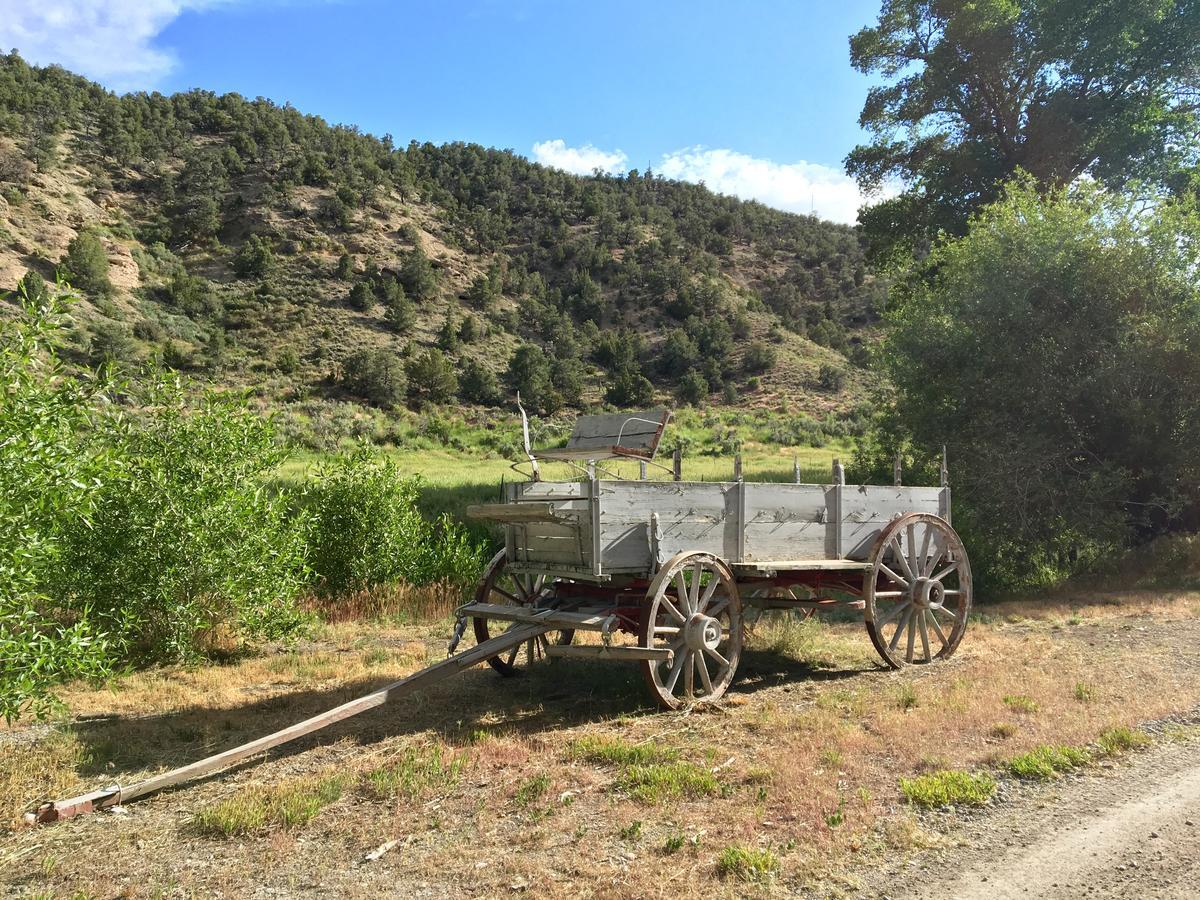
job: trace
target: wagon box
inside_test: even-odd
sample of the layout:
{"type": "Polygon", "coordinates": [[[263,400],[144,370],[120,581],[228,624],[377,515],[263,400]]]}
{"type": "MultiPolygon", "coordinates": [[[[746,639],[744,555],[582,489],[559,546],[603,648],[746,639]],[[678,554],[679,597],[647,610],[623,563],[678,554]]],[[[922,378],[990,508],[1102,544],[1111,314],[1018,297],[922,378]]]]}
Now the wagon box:
{"type": "Polygon", "coordinates": [[[471,507],[467,514],[503,525],[506,547],[493,558],[473,602],[460,610],[480,642],[492,638],[491,622],[539,621],[561,627],[489,661],[501,674],[512,675],[544,658],[588,655],[638,660],[656,701],[667,707],[717,700],[733,680],[741,648],[743,614],[785,608],[805,615],[836,605],[862,610],[869,635],[888,666],[933,662],[951,656],[963,636],[971,605],[971,577],[966,552],[951,525],[951,493],[944,463],[939,487],[903,486],[898,465],[893,485],[846,485],[842,467],[835,462],[829,484],[684,481],[678,454],[669,478],[648,479],[646,461],[653,459],[670,414],[661,409],[647,412],[580,418],[570,439],[561,449],[531,450],[525,427],[529,480],[506,485],[502,502],[471,507]],[[639,479],[605,478],[604,461],[625,458],[641,460],[639,479]],[[565,461],[579,472],[576,481],[542,481],[540,461],[565,461]],[[599,631],[601,640],[588,642],[584,633],[599,631]],[[571,616],[588,617],[582,625],[571,616]]]}

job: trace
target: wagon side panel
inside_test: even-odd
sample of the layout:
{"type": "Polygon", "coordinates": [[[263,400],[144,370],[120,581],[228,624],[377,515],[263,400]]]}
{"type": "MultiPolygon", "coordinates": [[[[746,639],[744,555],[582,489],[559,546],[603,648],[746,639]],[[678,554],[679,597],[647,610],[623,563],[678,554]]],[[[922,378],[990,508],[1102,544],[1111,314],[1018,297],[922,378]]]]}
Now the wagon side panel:
{"type": "Polygon", "coordinates": [[[591,570],[591,528],[586,484],[575,482],[533,482],[516,484],[512,503],[548,505],[553,517],[551,521],[513,522],[505,526],[507,555],[510,563],[538,566],[551,570],[591,570]]]}
{"type": "Polygon", "coordinates": [[[941,487],[906,487],[863,485],[849,485],[844,487],[841,498],[841,541],[842,553],[846,558],[858,560],[866,559],[875,540],[882,528],[898,515],[910,512],[927,513],[946,517],[948,513],[948,498],[941,487]]]}
{"type": "Polygon", "coordinates": [[[730,560],[736,552],[738,538],[735,485],[718,483],[633,482],[605,481],[600,483],[600,546],[604,569],[609,572],[652,572],[655,567],[655,553],[660,562],[683,550],[700,550],[730,560]],[[657,536],[653,534],[654,522],[657,526],[657,536]]]}
{"type": "Polygon", "coordinates": [[[826,559],[828,523],[827,490],[824,486],[803,484],[745,483],[745,495],[744,562],[826,559]]]}

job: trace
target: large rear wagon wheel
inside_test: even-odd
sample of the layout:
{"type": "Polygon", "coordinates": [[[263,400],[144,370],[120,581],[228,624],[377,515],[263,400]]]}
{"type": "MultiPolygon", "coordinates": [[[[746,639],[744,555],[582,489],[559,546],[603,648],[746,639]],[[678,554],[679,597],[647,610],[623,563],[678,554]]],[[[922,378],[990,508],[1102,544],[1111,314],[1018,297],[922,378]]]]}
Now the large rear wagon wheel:
{"type": "MultiPolygon", "coordinates": [[[[547,576],[512,572],[507,570],[506,552],[502,550],[495,555],[486,568],[475,593],[474,602],[501,605],[512,605],[532,608],[553,594],[555,580],[547,576]]],[[[533,664],[548,659],[547,650],[551,643],[566,645],[573,641],[574,630],[564,630],[544,634],[523,643],[505,653],[488,659],[488,664],[503,676],[516,676],[533,664]]],[[[502,632],[507,624],[473,616],[472,624],[477,643],[481,643],[502,632]]]]}
{"type": "Polygon", "coordinates": [[[865,575],[863,592],[865,625],[878,652],[890,667],[897,669],[909,664],[926,664],[949,658],[955,652],[965,632],[972,604],[972,575],[965,548],[950,524],[934,514],[907,513],[895,520],[882,530],[871,555],[871,570],[865,575]]]}
{"type": "Polygon", "coordinates": [[[648,589],[640,620],[639,645],[645,648],[666,648],[672,651],[672,660],[645,660],[640,663],[650,692],[662,707],[673,709],[689,705],[714,702],[722,696],[734,678],[742,646],[742,608],[735,579],[725,563],[710,554],[685,551],[675,556],[660,570],[648,589]]]}

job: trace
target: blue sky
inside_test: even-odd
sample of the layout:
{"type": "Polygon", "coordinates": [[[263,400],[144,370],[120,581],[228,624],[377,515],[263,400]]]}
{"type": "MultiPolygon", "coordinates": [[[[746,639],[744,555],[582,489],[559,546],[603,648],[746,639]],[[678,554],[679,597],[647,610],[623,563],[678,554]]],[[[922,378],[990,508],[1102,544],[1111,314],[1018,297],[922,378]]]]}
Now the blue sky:
{"type": "Polygon", "coordinates": [[[397,142],[465,140],[505,148],[567,170],[647,168],[790,209],[851,222],[862,198],[841,171],[843,156],[863,137],[856,120],[870,82],[849,67],[847,37],[878,15],[879,0],[824,2],[663,0],[586,3],[569,0],[446,0],[442,3],[371,0],[71,0],[0,0],[0,46],[18,48],[31,62],[60,63],[118,90],[158,89],[167,92],[195,87],[265,97],[378,134],[391,133],[397,142]]]}

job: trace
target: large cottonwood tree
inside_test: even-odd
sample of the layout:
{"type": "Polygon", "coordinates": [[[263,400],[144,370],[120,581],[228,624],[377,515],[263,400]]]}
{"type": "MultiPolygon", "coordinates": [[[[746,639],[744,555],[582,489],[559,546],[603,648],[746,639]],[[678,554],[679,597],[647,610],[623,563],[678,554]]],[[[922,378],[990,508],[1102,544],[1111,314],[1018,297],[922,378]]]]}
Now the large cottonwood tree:
{"type": "Polygon", "coordinates": [[[970,213],[997,198],[1001,185],[1019,169],[1029,172],[1043,188],[1064,185],[1086,175],[1116,187],[1136,178],[1152,185],[1169,185],[1182,167],[1195,166],[1200,126],[1200,0],[885,0],[877,23],[858,32],[850,41],[852,65],[863,73],[882,77],[883,83],[871,89],[859,119],[873,140],[854,149],[846,159],[847,170],[868,190],[899,181],[902,193],[865,208],[860,217],[877,258],[895,252],[924,251],[940,229],[954,235],[964,233],[970,213]]]}

